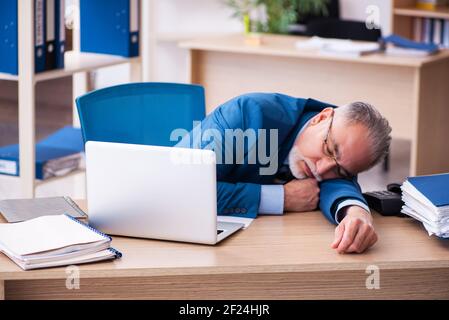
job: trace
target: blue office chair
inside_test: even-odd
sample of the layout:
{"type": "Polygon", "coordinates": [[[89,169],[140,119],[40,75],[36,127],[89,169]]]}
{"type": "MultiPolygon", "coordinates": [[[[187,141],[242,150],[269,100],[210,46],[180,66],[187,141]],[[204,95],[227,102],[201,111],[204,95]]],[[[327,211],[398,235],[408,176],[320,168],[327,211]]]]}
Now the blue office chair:
{"type": "Polygon", "coordinates": [[[190,131],[193,126],[193,121],[201,121],[205,116],[205,100],[203,87],[196,85],[165,83],[133,83],[96,90],[77,98],[76,103],[80,119],[84,142],[91,141],[96,141],[126,143],[165,146],[173,146],[178,141],[170,141],[170,134],[174,129],[181,128],[190,131]]]}

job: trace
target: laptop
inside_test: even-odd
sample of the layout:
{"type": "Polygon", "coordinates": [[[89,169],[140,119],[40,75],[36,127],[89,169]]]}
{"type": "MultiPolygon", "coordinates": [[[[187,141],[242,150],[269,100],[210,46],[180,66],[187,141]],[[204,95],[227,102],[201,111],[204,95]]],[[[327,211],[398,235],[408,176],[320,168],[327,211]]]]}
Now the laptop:
{"type": "Polygon", "coordinates": [[[208,150],[194,149],[102,142],[87,141],[86,146],[86,165],[88,212],[89,224],[108,234],[144,238],[178,241],[214,245],[242,228],[244,224],[217,221],[216,168],[215,152],[208,150]]]}

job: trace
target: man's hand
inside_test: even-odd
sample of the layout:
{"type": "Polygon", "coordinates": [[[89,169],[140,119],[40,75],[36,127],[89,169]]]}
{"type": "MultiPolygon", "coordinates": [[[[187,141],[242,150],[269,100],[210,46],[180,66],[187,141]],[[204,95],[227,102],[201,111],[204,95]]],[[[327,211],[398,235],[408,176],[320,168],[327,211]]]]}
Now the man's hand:
{"type": "Polygon", "coordinates": [[[337,253],[353,253],[351,252],[361,253],[376,243],[378,238],[373,226],[371,214],[362,208],[357,206],[351,206],[347,208],[346,215],[335,230],[335,239],[331,246],[339,252],[337,253]]]}
{"type": "Polygon", "coordinates": [[[317,181],[314,179],[308,178],[310,179],[297,180],[295,179],[284,185],[284,211],[289,211],[298,212],[316,210],[318,203],[320,190],[317,181]]]}

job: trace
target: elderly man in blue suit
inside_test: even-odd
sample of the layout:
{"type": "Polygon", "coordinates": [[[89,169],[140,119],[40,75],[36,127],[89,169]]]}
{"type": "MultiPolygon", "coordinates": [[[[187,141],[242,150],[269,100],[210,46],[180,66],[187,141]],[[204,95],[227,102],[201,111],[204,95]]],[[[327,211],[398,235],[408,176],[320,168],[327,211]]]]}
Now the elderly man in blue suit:
{"type": "Polygon", "coordinates": [[[380,161],[389,149],[391,129],[386,119],[370,104],[358,102],[338,107],[312,99],[297,98],[281,94],[263,93],[253,93],[237,97],[221,105],[179,142],[176,146],[209,149],[214,150],[217,156],[217,205],[219,214],[253,218],[261,214],[281,215],[288,212],[311,211],[319,207],[329,221],[338,225],[335,230],[335,238],[331,246],[340,253],[361,253],[378,241],[370,212],[356,179],[357,174],[370,168],[380,161]]]}

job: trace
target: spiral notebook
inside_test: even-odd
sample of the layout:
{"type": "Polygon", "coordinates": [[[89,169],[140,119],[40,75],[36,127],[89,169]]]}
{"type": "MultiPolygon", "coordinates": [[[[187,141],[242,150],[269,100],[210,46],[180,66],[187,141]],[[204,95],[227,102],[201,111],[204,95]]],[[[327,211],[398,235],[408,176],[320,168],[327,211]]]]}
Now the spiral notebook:
{"type": "Polygon", "coordinates": [[[0,224],[0,251],[1,251],[24,270],[79,264],[120,258],[122,253],[110,247],[112,239],[107,235],[83,223],[68,215],[64,215],[44,216],[23,222],[16,223],[0,224]]]}
{"type": "Polygon", "coordinates": [[[62,196],[60,197],[51,197],[28,199],[9,199],[0,201],[0,214],[5,218],[7,222],[20,222],[47,215],[56,215],[67,214],[75,218],[83,221],[87,220],[87,216],[69,196],[62,196]]]}

